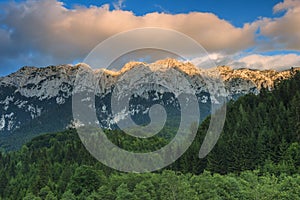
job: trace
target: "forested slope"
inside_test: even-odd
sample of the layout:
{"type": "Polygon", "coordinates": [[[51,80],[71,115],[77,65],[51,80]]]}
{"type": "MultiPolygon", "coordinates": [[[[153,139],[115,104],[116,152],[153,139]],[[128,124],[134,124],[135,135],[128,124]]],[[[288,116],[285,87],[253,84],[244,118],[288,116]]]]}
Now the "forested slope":
{"type": "MultiPolygon", "coordinates": [[[[0,154],[0,196],[4,199],[55,199],[210,199],[299,199],[300,191],[300,74],[296,74],[292,79],[278,83],[273,91],[264,90],[258,95],[247,95],[234,102],[229,102],[227,116],[223,133],[213,151],[204,159],[198,159],[198,152],[209,123],[209,118],[204,121],[200,127],[195,140],[186,153],[178,160],[170,166],[156,173],[136,174],[118,172],[106,167],[90,156],[81,143],[74,129],[58,133],[40,136],[25,145],[19,151],[0,154]]],[[[160,146],[168,142],[168,138],[155,137],[145,142],[140,139],[131,140],[120,131],[106,131],[112,141],[122,147],[130,150],[145,147],[152,151],[151,143],[160,146]]]]}

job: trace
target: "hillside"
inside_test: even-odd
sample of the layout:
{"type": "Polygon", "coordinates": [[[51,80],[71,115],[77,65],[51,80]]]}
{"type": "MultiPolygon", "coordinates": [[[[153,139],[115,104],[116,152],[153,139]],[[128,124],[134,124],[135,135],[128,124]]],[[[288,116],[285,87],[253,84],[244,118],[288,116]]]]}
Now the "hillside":
{"type": "MultiPolygon", "coordinates": [[[[249,94],[229,103],[227,117],[223,133],[213,151],[204,159],[198,159],[198,152],[208,125],[209,117],[204,121],[200,127],[195,141],[185,154],[178,160],[167,168],[155,173],[138,174],[117,172],[103,165],[90,156],[83,146],[74,130],[40,136],[25,145],[19,151],[1,154],[0,161],[0,193],[3,199],[45,199],[142,199],[205,199],[209,198],[224,199],[299,199],[300,193],[300,136],[300,72],[293,77],[275,85],[272,91],[264,89],[257,95],[249,94]]],[[[140,150],[148,144],[154,144],[147,150],[152,150],[153,146],[164,145],[167,140],[158,137],[145,141],[138,139],[133,140],[117,130],[111,131],[107,130],[107,135],[117,145],[132,151],[140,150]]]]}
{"type": "MultiPolygon", "coordinates": [[[[189,63],[180,62],[173,59],[166,59],[153,63],[131,62],[126,64],[118,71],[103,69],[93,70],[85,64],[71,65],[51,66],[44,68],[24,67],[14,73],[0,79],[0,146],[8,150],[14,150],[20,148],[22,144],[34,137],[44,133],[62,131],[69,127],[75,127],[83,123],[74,119],[72,111],[72,100],[75,95],[80,95],[84,93],[95,94],[95,107],[100,127],[107,129],[115,129],[124,118],[131,117],[136,124],[141,125],[150,123],[149,110],[152,105],[159,104],[166,108],[169,119],[171,120],[180,114],[180,106],[177,98],[180,93],[196,94],[201,114],[201,122],[210,114],[212,104],[219,104],[218,95],[232,100],[249,93],[258,94],[262,88],[274,89],[274,83],[290,78],[299,68],[279,72],[271,70],[264,71],[244,69],[233,69],[224,66],[209,70],[199,69],[189,63]],[[118,99],[131,94],[129,107],[112,113],[111,107],[111,97],[113,91],[118,91],[118,99]],[[218,94],[212,94],[214,83],[207,83],[219,76],[224,83],[225,88],[218,90],[218,94]]],[[[78,100],[90,110],[94,107],[92,98],[89,96],[78,100]]]]}

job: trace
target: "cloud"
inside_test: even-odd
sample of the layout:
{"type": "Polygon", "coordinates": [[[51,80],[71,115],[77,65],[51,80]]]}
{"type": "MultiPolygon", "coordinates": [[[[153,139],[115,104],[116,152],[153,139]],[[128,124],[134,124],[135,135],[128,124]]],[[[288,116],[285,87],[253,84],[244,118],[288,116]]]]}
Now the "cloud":
{"type": "Polygon", "coordinates": [[[270,69],[281,70],[289,69],[292,67],[300,67],[300,55],[293,53],[288,54],[270,55],[253,54],[249,55],[244,55],[239,53],[228,55],[221,53],[210,53],[209,55],[204,57],[196,58],[193,62],[198,64],[201,68],[205,68],[206,65],[212,62],[214,62],[216,66],[229,66],[236,69],[243,68],[255,69],[264,70],[270,69]]]}
{"type": "Polygon", "coordinates": [[[279,3],[275,5],[273,9],[274,13],[275,13],[287,10],[292,8],[299,7],[300,5],[300,1],[298,0],[284,0],[284,1],[279,3]]]}
{"type": "MultiPolygon", "coordinates": [[[[216,51],[235,52],[246,48],[254,44],[256,27],[246,23],[243,28],[239,28],[235,27],[227,21],[221,19],[211,13],[204,13],[194,12],[187,14],[182,14],[150,13],[143,16],[137,16],[132,12],[120,10],[110,10],[108,5],[104,5],[100,7],[77,7],[73,9],[68,9],[64,7],[62,3],[55,0],[26,0],[28,1],[18,3],[13,1],[1,5],[0,24],[0,37],[0,45],[9,49],[10,58],[14,59],[28,53],[34,54],[37,53],[43,61],[42,56],[53,57],[53,62],[44,64],[69,63],[77,59],[82,58],[94,47],[103,40],[117,33],[131,29],[151,26],[174,29],[186,34],[194,39],[204,46],[208,51],[216,51]]],[[[7,53],[1,54],[0,59],[8,59],[7,53]]],[[[123,1],[118,1],[117,8],[121,8],[123,1]]]]}
{"type": "Polygon", "coordinates": [[[158,8],[161,12],[166,13],[172,13],[166,9],[162,6],[158,4],[155,4],[154,7],[158,8]]]}
{"type": "Polygon", "coordinates": [[[216,64],[221,65],[230,63],[237,66],[242,65],[260,68],[272,66],[281,68],[297,62],[298,56],[289,55],[284,59],[291,59],[291,63],[284,65],[283,60],[278,57],[272,59],[265,56],[259,56],[259,51],[274,50],[300,50],[300,0],[286,0],[274,6],[273,12],[284,12],[283,17],[273,18],[265,18],[246,24],[242,27],[236,27],[229,22],[211,13],[193,12],[185,14],[149,13],[142,16],[137,16],[133,12],[121,10],[124,6],[124,0],[116,0],[114,4],[115,9],[111,11],[108,4],[100,6],[67,8],[60,2],[56,0],[28,0],[18,2],[12,1],[0,4],[0,72],[5,66],[20,65],[36,65],[41,66],[54,64],[71,63],[82,60],[97,44],[115,34],[136,28],[149,27],[157,27],[173,29],[188,35],[199,43],[210,53],[214,53],[216,64]],[[254,48],[254,55],[246,57],[242,60],[236,59],[235,54],[254,48]],[[258,58],[257,63],[249,62],[258,58]]]}
{"type": "Polygon", "coordinates": [[[113,3],[113,5],[116,10],[120,10],[125,7],[124,4],[125,0],[118,0],[118,1],[113,3]]]}
{"type": "Polygon", "coordinates": [[[273,69],[280,70],[289,69],[292,67],[300,67],[300,55],[294,54],[276,55],[268,56],[256,54],[252,55],[251,55],[243,57],[239,59],[233,60],[227,64],[235,68],[240,68],[261,69],[273,69]]]}
{"type": "Polygon", "coordinates": [[[274,6],[273,10],[276,12],[283,11],[287,11],[283,16],[279,18],[269,19],[263,19],[260,23],[261,36],[268,38],[268,42],[264,43],[265,46],[270,49],[283,49],[296,50],[300,50],[300,25],[299,27],[300,21],[300,0],[286,0],[274,6]]]}

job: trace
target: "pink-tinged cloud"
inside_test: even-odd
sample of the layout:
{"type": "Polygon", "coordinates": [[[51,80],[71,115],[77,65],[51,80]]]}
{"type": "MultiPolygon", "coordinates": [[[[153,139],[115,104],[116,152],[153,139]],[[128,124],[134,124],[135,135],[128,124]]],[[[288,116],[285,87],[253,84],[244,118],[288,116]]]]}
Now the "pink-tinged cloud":
{"type": "Polygon", "coordinates": [[[204,46],[209,51],[216,51],[235,52],[246,48],[254,44],[256,27],[246,23],[243,28],[239,28],[235,27],[227,21],[220,19],[216,15],[209,13],[199,13],[195,12],[187,14],[178,14],[150,13],[143,16],[137,16],[133,13],[128,11],[118,10],[110,11],[108,5],[104,5],[101,7],[77,7],[74,9],[66,9],[63,4],[54,0],[45,0],[39,1],[29,0],[21,3],[12,2],[4,6],[5,13],[4,18],[0,19],[0,24],[5,24],[8,28],[4,34],[9,35],[6,39],[1,40],[1,46],[7,43],[9,43],[15,47],[16,55],[22,53],[25,49],[29,49],[53,56],[55,58],[62,61],[75,58],[82,57],[100,42],[114,34],[136,28],[147,27],[157,27],[168,28],[176,30],[186,34],[194,39],[204,46]]]}
{"type": "Polygon", "coordinates": [[[212,61],[216,63],[217,66],[231,66],[231,67],[236,69],[241,68],[258,69],[263,70],[269,69],[282,70],[289,69],[292,67],[300,67],[300,55],[294,54],[293,53],[287,54],[273,55],[269,55],[253,54],[244,56],[238,53],[237,54],[229,55],[224,54],[220,53],[211,53],[213,54],[209,54],[209,58],[207,57],[199,58],[195,61],[198,62],[201,67],[205,66],[207,63],[212,61]]]}
{"type": "Polygon", "coordinates": [[[300,5],[300,1],[298,0],[283,0],[285,1],[281,2],[274,6],[273,10],[276,14],[276,12],[284,11],[291,8],[299,7],[300,5]]]}
{"type": "Polygon", "coordinates": [[[272,49],[283,49],[296,50],[300,50],[300,25],[299,27],[300,21],[300,0],[286,0],[283,2],[278,4],[273,8],[274,12],[286,11],[283,17],[271,19],[264,19],[261,23],[261,35],[268,37],[270,41],[267,48],[272,49]]]}
{"type": "Polygon", "coordinates": [[[250,55],[233,61],[228,64],[232,66],[232,67],[236,68],[240,68],[261,69],[276,69],[278,70],[289,69],[292,67],[300,67],[300,56],[295,54],[278,55],[268,56],[256,54],[252,55],[250,55]]]}
{"type": "MultiPolygon", "coordinates": [[[[241,28],[233,26],[230,22],[226,21],[211,13],[192,12],[187,14],[149,13],[143,16],[136,16],[133,12],[121,10],[123,0],[119,1],[115,0],[117,8],[119,4],[120,9],[110,10],[108,5],[104,5],[100,7],[76,7],[73,9],[66,9],[62,3],[55,0],[28,0],[26,1],[1,4],[0,21],[0,60],[2,60],[1,67],[3,67],[3,63],[11,63],[17,61],[23,65],[45,65],[67,63],[71,63],[77,60],[83,59],[97,44],[111,36],[118,33],[136,28],[149,27],[157,27],[173,29],[186,34],[191,37],[203,46],[207,51],[216,55],[224,55],[225,58],[219,57],[216,62],[219,64],[229,64],[233,55],[244,50],[251,48],[262,50],[300,50],[300,0],[286,0],[278,4],[273,8],[274,12],[285,12],[282,17],[274,18],[265,18],[246,24],[241,28]],[[263,36],[267,39],[258,40],[258,36],[263,36]],[[256,33],[259,27],[260,33],[256,33]]],[[[281,68],[283,64],[281,59],[276,58],[272,62],[272,66],[281,68]]],[[[256,58],[261,62],[267,65],[260,68],[270,67],[269,62],[263,62],[259,55],[252,55],[256,58]]],[[[244,60],[240,63],[248,66],[250,60],[244,60]]],[[[285,59],[294,59],[294,57],[288,57],[285,59]]],[[[259,65],[252,65],[259,67],[259,65]]]]}

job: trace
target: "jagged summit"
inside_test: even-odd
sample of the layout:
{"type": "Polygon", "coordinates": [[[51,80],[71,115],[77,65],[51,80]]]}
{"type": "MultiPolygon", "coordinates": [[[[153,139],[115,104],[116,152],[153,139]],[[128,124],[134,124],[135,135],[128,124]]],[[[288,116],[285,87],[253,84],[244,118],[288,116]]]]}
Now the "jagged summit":
{"type": "Polygon", "coordinates": [[[233,68],[229,66],[224,65],[222,66],[217,66],[217,69],[220,71],[232,71],[233,69],[233,68]]]}
{"type": "Polygon", "coordinates": [[[167,67],[171,67],[180,66],[184,64],[184,62],[178,60],[173,58],[168,58],[160,60],[159,60],[153,63],[159,65],[163,65],[167,67]]]}
{"type": "MultiPolygon", "coordinates": [[[[109,128],[117,121],[122,119],[126,116],[133,115],[146,114],[149,110],[149,105],[154,102],[160,102],[172,109],[177,109],[176,99],[178,95],[183,93],[196,94],[197,98],[200,103],[207,111],[203,116],[207,115],[210,102],[218,102],[216,96],[220,95],[223,96],[228,94],[228,98],[236,99],[240,96],[249,93],[257,94],[262,86],[272,89],[276,81],[291,77],[295,71],[300,70],[300,68],[282,71],[268,70],[234,69],[229,66],[220,66],[212,70],[200,69],[191,63],[179,61],[175,59],[168,58],[151,63],[139,62],[128,62],[117,71],[105,69],[93,69],[85,63],[79,63],[75,65],[67,65],[49,66],[44,68],[30,67],[24,67],[13,73],[7,76],[0,78],[0,133],[6,133],[7,134],[27,126],[31,126],[31,120],[42,120],[35,123],[45,126],[51,117],[53,124],[60,124],[60,128],[68,126],[73,123],[70,116],[67,120],[56,116],[65,116],[67,111],[71,112],[70,108],[73,94],[82,94],[88,92],[93,92],[98,99],[98,103],[97,107],[102,119],[101,126],[109,128]],[[110,103],[109,98],[113,91],[118,91],[118,98],[121,98],[132,92],[136,105],[128,112],[113,114],[109,112],[110,103]],[[207,80],[215,81],[215,74],[219,74],[227,90],[213,90],[219,92],[215,95],[210,93],[210,89],[215,85],[207,83],[207,80]],[[58,120],[65,120],[62,122],[58,120]]],[[[94,106],[89,98],[84,98],[80,100],[91,108],[94,106]]],[[[45,133],[53,130],[52,126],[47,128],[40,127],[45,133]]]]}
{"type": "Polygon", "coordinates": [[[78,63],[75,65],[70,67],[72,67],[77,69],[80,68],[84,68],[88,70],[92,70],[92,69],[88,64],[84,63],[78,63]]]}
{"type": "MultiPolygon", "coordinates": [[[[187,75],[191,77],[196,76],[200,76],[205,71],[197,67],[191,63],[181,61],[171,58],[160,60],[152,63],[138,62],[134,61],[126,63],[119,71],[115,71],[107,69],[98,69],[94,70],[88,65],[84,63],[79,63],[75,65],[66,64],[68,65],[49,66],[44,68],[30,67],[23,67],[16,72],[0,79],[0,85],[11,85],[17,87],[22,94],[31,96],[36,94],[43,95],[43,98],[49,98],[58,94],[55,91],[59,90],[61,84],[65,84],[72,85],[78,71],[80,69],[87,73],[91,73],[95,74],[101,87],[104,88],[111,87],[118,79],[122,74],[129,73],[131,77],[142,77],[145,72],[159,72],[163,73],[165,72],[170,79],[175,76],[171,69],[174,69],[179,72],[187,75]],[[40,91],[32,92],[32,88],[40,91]],[[27,85],[36,85],[36,87],[30,87],[27,85]]],[[[261,86],[265,87],[272,88],[275,80],[289,78],[291,75],[291,70],[278,71],[272,70],[262,70],[264,71],[247,69],[234,69],[229,66],[220,66],[214,69],[221,77],[230,89],[232,84],[237,82],[237,80],[242,80],[248,82],[248,86],[255,87],[259,89],[261,86]]],[[[300,68],[294,68],[293,71],[300,70],[300,68]]]]}
{"type": "MultiPolygon", "coordinates": [[[[50,66],[42,68],[27,66],[21,68],[17,71],[5,77],[1,77],[0,81],[3,82],[10,83],[14,82],[16,85],[16,82],[22,83],[22,81],[9,81],[9,79],[15,79],[15,77],[22,77],[26,79],[24,76],[28,76],[29,77],[37,75],[44,76],[48,76],[52,74],[64,74],[72,76],[77,72],[79,68],[83,70],[92,71],[96,74],[103,74],[111,76],[119,76],[135,68],[143,68],[147,67],[152,71],[165,71],[172,68],[178,70],[191,76],[195,75],[199,75],[203,69],[198,68],[190,62],[185,62],[177,60],[173,58],[168,58],[159,60],[152,63],[140,62],[135,61],[131,61],[127,63],[117,71],[103,68],[93,69],[88,65],[84,63],[79,63],[75,65],[68,64],[64,65],[50,66]]],[[[232,77],[251,78],[255,78],[256,75],[263,75],[274,78],[281,77],[283,78],[289,75],[291,70],[275,71],[277,70],[264,70],[243,68],[235,69],[229,66],[219,66],[215,69],[221,74],[225,81],[226,80],[232,77]]],[[[292,70],[296,71],[300,70],[300,67],[296,67],[292,70]]]]}
{"type": "MultiPolygon", "coordinates": [[[[116,71],[111,70],[107,69],[102,69],[105,72],[112,75],[120,75],[133,69],[133,68],[146,67],[150,69],[148,70],[155,71],[159,71],[168,69],[172,68],[180,70],[190,75],[199,73],[199,69],[191,63],[187,62],[183,62],[172,58],[168,58],[160,60],[159,60],[152,63],[141,62],[135,61],[131,61],[125,64],[120,70],[116,71]]],[[[101,69],[98,69],[97,72],[100,70],[101,72],[101,69]]]]}

